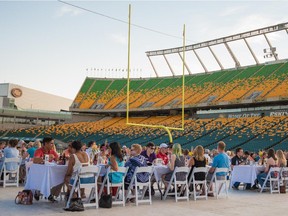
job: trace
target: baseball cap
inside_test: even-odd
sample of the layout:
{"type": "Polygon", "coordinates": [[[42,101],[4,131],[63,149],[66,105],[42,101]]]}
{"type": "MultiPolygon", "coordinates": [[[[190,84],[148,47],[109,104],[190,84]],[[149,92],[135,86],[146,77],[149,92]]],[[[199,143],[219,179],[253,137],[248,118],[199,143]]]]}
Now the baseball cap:
{"type": "Polygon", "coordinates": [[[168,145],[166,143],[162,143],[161,145],[160,143],[160,148],[168,148],[168,145]]]}

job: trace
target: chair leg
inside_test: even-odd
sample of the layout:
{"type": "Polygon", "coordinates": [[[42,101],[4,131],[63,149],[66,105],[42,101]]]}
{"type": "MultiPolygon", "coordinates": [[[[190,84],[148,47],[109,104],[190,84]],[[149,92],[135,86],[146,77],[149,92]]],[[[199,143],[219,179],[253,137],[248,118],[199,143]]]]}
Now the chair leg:
{"type": "Polygon", "coordinates": [[[98,194],[97,190],[98,192],[98,186],[96,182],[95,189],[95,198],[96,206],[96,210],[99,206],[97,205],[99,204],[98,199],[99,201],[98,194]]]}
{"type": "Polygon", "coordinates": [[[123,181],[122,190],[122,196],[123,208],[125,205],[125,200],[126,202],[125,197],[125,188],[124,183],[123,181]]]}
{"type": "Polygon", "coordinates": [[[186,187],[186,191],[185,189],[186,193],[187,201],[189,201],[189,190],[187,181],[186,182],[186,186],[185,184],[186,187]]]}
{"type": "Polygon", "coordinates": [[[196,189],[196,185],[193,181],[193,191],[194,201],[196,201],[197,197],[196,189]]]}
{"type": "Polygon", "coordinates": [[[215,190],[216,194],[216,198],[217,200],[219,195],[218,191],[218,187],[219,187],[216,179],[215,182],[215,190]]]}
{"type": "Polygon", "coordinates": [[[135,185],[135,194],[136,206],[138,206],[138,187],[136,183],[135,185]]]}
{"type": "Polygon", "coordinates": [[[175,201],[178,202],[177,191],[178,189],[176,183],[176,179],[174,182],[174,189],[175,197],[175,201]]]}
{"type": "Polygon", "coordinates": [[[208,198],[208,192],[207,183],[206,180],[204,184],[205,195],[206,201],[208,198]]]}

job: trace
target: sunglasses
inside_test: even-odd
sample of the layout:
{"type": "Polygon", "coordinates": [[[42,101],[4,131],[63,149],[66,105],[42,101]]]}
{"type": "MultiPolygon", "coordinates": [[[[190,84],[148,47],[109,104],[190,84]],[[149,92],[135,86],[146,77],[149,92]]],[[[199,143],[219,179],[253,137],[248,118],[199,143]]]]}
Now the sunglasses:
{"type": "Polygon", "coordinates": [[[151,150],[155,150],[155,147],[150,147],[151,150]]]}

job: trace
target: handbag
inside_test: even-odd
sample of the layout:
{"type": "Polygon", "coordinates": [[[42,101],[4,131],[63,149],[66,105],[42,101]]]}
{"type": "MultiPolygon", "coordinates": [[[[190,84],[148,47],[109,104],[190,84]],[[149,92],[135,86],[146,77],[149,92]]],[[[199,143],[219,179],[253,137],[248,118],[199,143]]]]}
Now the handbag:
{"type": "Polygon", "coordinates": [[[33,203],[33,194],[31,190],[24,190],[19,192],[18,193],[18,194],[15,199],[15,203],[17,204],[28,205],[32,205],[33,203]]]}
{"type": "Polygon", "coordinates": [[[102,208],[111,208],[112,206],[112,195],[110,194],[103,194],[99,200],[99,207],[102,208]]]}
{"type": "Polygon", "coordinates": [[[284,180],[283,185],[280,185],[280,193],[284,193],[285,195],[286,191],[286,184],[284,180]]]}
{"type": "Polygon", "coordinates": [[[73,211],[71,212],[78,211],[84,211],[84,206],[82,201],[81,198],[72,198],[70,201],[69,207],[68,208],[64,208],[65,211],[73,211]]]}

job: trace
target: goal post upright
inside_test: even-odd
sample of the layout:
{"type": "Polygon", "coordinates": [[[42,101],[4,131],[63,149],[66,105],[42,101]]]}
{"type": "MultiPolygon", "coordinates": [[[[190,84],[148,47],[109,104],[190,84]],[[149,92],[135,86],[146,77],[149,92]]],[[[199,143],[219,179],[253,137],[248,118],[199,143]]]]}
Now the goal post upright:
{"type": "Polygon", "coordinates": [[[127,89],[126,110],[126,124],[129,126],[138,126],[142,127],[155,128],[164,129],[168,134],[169,138],[169,142],[171,143],[173,142],[173,138],[170,130],[176,130],[183,131],[185,126],[184,119],[184,112],[185,106],[184,108],[185,103],[184,98],[185,100],[185,33],[185,25],[184,23],[183,32],[183,59],[182,64],[183,62],[182,69],[182,113],[181,117],[182,121],[181,128],[171,127],[163,125],[154,125],[142,124],[130,123],[129,121],[130,101],[130,64],[131,48],[130,44],[131,40],[131,4],[129,4],[128,26],[128,55],[127,76],[127,89]]]}

